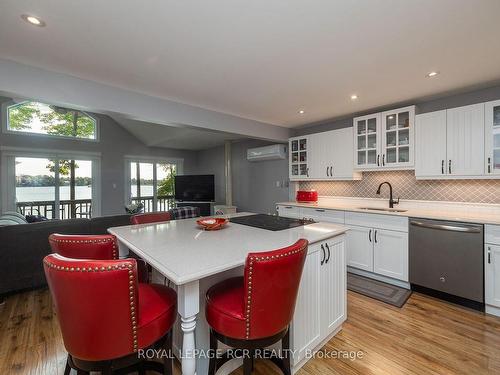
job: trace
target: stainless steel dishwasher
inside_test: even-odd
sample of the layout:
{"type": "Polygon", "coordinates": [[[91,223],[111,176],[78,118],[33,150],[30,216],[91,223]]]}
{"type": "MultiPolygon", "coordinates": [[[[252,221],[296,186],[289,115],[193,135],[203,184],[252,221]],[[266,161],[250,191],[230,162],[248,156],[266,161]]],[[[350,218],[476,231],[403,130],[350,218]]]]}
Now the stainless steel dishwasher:
{"type": "Polygon", "coordinates": [[[409,278],[413,290],[420,291],[477,309],[484,310],[484,244],[483,225],[458,222],[411,218],[409,222],[409,278]]]}

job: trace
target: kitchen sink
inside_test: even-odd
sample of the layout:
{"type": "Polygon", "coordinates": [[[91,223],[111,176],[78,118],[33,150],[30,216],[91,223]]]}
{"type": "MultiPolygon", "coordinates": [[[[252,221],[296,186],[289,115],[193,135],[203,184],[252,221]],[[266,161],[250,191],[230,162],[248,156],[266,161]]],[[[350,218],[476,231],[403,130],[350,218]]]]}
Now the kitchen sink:
{"type": "Polygon", "coordinates": [[[393,208],[385,208],[367,207],[360,207],[357,209],[366,210],[380,211],[391,212],[405,212],[408,210],[393,208]]]}

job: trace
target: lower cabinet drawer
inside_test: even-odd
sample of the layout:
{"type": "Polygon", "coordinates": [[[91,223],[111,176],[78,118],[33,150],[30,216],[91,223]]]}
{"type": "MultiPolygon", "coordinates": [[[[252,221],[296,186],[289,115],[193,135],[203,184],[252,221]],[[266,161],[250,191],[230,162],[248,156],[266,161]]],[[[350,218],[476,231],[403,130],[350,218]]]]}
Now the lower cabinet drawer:
{"type": "Polygon", "coordinates": [[[305,207],[301,209],[302,216],[306,218],[310,218],[316,221],[321,221],[342,224],[344,224],[345,220],[345,212],[343,211],[325,209],[317,208],[307,208],[305,207]]]}
{"type": "Polygon", "coordinates": [[[285,217],[296,218],[301,218],[301,215],[300,208],[295,206],[285,205],[277,205],[276,208],[279,216],[285,217]]]}
{"type": "Polygon", "coordinates": [[[408,217],[404,217],[393,215],[389,215],[368,213],[350,212],[345,212],[345,225],[352,225],[383,229],[399,231],[404,232],[408,232],[408,217]]]}

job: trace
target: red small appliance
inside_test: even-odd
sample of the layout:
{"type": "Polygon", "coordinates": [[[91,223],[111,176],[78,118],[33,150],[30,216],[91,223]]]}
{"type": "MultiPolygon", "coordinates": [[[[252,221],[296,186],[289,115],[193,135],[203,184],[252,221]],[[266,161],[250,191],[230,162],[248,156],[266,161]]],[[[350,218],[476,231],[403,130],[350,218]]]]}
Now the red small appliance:
{"type": "Polygon", "coordinates": [[[318,200],[318,195],[317,191],[313,190],[298,190],[296,194],[296,201],[299,202],[317,202],[318,200]]]}

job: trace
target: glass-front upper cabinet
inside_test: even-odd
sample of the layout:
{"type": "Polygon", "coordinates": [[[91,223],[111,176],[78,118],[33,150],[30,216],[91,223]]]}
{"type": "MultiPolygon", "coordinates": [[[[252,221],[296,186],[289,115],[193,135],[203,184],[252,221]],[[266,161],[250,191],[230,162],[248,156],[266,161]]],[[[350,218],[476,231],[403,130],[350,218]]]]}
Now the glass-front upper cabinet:
{"type": "Polygon", "coordinates": [[[296,180],[306,178],[308,177],[309,168],[308,167],[308,145],[309,147],[308,137],[301,137],[291,138],[289,141],[289,154],[290,160],[289,164],[290,166],[289,176],[291,180],[296,179],[296,180]]]}
{"type": "Polygon", "coordinates": [[[354,119],[354,151],[355,169],[370,169],[377,168],[381,162],[380,158],[381,158],[379,150],[380,148],[380,114],[375,114],[366,116],[358,117],[354,119]]]}
{"type": "Polygon", "coordinates": [[[485,162],[486,160],[485,171],[488,174],[500,174],[500,100],[485,103],[485,138],[486,142],[485,149],[485,162]]]}
{"type": "Polygon", "coordinates": [[[414,165],[413,155],[414,151],[414,130],[415,108],[416,107],[412,106],[384,112],[381,114],[382,120],[382,136],[381,159],[380,166],[383,168],[406,167],[410,167],[414,165]]]}

